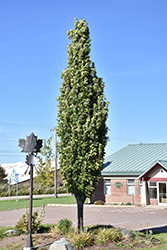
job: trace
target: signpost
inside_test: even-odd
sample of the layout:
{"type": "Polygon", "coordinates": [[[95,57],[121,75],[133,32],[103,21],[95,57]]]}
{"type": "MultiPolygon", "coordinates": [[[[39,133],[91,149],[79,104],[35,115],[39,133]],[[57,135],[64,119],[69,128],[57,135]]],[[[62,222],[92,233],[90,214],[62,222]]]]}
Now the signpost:
{"type": "Polygon", "coordinates": [[[9,177],[8,182],[9,186],[8,191],[9,189],[9,202],[10,200],[10,187],[11,181],[11,177],[9,177]]]}
{"type": "Polygon", "coordinates": [[[18,201],[18,188],[19,178],[19,174],[17,174],[19,173],[15,174],[15,178],[16,186],[16,201],[18,201]]]}
{"type": "Polygon", "coordinates": [[[26,162],[30,168],[30,197],[29,202],[30,200],[29,207],[29,226],[28,233],[27,246],[23,249],[26,250],[34,249],[33,247],[31,231],[32,223],[32,208],[33,190],[33,166],[38,163],[37,153],[39,153],[42,146],[42,140],[37,140],[37,136],[35,136],[32,132],[29,137],[28,135],[27,138],[28,139],[19,139],[19,145],[22,149],[21,153],[22,152],[28,153],[28,155],[26,157],[26,162]],[[33,154],[36,153],[36,155],[33,154]]]}

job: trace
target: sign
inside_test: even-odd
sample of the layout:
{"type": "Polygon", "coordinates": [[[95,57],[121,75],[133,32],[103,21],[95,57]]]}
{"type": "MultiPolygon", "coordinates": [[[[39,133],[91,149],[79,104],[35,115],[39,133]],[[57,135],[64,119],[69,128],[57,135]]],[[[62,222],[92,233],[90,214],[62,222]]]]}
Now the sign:
{"type": "Polygon", "coordinates": [[[15,174],[15,182],[18,183],[19,183],[19,174],[17,174],[19,173],[15,174]]]}
{"type": "Polygon", "coordinates": [[[15,182],[15,178],[16,170],[13,168],[11,172],[11,184],[14,184],[15,182]]]}
{"type": "Polygon", "coordinates": [[[18,146],[22,148],[22,151],[21,152],[31,153],[34,152],[39,153],[40,151],[41,146],[42,148],[42,140],[37,140],[37,136],[35,136],[32,132],[29,137],[28,135],[25,141],[25,139],[19,139],[19,144],[18,146]]]}
{"type": "Polygon", "coordinates": [[[115,185],[117,188],[120,188],[124,185],[122,183],[118,182],[116,182],[115,185]]]}
{"type": "Polygon", "coordinates": [[[27,155],[26,158],[26,163],[29,165],[34,165],[38,164],[39,158],[34,156],[32,153],[31,155],[27,155]]]}

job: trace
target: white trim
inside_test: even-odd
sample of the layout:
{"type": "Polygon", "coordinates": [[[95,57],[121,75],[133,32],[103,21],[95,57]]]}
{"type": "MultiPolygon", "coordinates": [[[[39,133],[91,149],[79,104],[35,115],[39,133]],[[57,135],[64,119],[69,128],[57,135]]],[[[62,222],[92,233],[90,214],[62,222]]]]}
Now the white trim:
{"type": "Polygon", "coordinates": [[[166,185],[166,195],[167,193],[167,182],[161,181],[157,181],[157,195],[158,201],[158,205],[163,206],[167,206],[167,203],[163,203],[159,201],[159,184],[161,183],[165,183],[166,185]]]}
{"type": "Polygon", "coordinates": [[[129,176],[123,177],[118,177],[120,176],[116,177],[108,176],[109,177],[106,176],[101,178],[106,179],[118,180],[122,180],[133,179],[138,180],[138,177],[134,176],[136,177],[127,177],[129,176]]]}

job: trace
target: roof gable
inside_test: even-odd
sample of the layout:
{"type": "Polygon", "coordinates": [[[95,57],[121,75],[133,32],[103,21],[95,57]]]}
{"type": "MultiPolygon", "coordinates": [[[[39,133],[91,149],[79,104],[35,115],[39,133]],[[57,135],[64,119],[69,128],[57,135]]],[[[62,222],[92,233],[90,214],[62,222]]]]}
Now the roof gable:
{"type": "Polygon", "coordinates": [[[157,161],[161,162],[162,163],[167,167],[167,155],[167,143],[153,143],[151,144],[131,144],[111,155],[105,158],[104,165],[104,167],[101,173],[103,175],[121,176],[125,175],[130,176],[139,176],[144,172],[148,171],[153,164],[157,161]]]}
{"type": "Polygon", "coordinates": [[[161,160],[159,160],[157,161],[145,171],[138,177],[141,178],[143,177],[145,180],[145,178],[147,179],[149,174],[153,173],[153,170],[154,172],[157,168],[161,168],[161,169],[163,168],[166,172],[167,170],[167,161],[161,160]]]}

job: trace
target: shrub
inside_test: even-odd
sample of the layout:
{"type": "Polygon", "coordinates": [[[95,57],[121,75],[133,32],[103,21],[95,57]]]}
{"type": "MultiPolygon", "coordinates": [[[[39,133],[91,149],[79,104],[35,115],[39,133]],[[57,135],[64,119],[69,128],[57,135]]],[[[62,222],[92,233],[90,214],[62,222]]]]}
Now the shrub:
{"type": "Polygon", "coordinates": [[[131,203],[129,202],[127,202],[126,205],[131,205],[131,203]]]}
{"type": "Polygon", "coordinates": [[[68,192],[64,184],[58,184],[58,192],[59,194],[64,193],[68,193],[68,192]]]}
{"type": "Polygon", "coordinates": [[[100,200],[96,201],[95,200],[94,205],[104,205],[104,202],[100,200]]]}
{"type": "Polygon", "coordinates": [[[70,220],[66,219],[63,220],[63,219],[59,221],[57,226],[61,233],[63,234],[67,234],[69,230],[72,225],[72,222],[70,220]]]}
{"type": "MultiPolygon", "coordinates": [[[[32,216],[32,225],[31,230],[32,228],[32,233],[37,232],[38,229],[40,229],[42,221],[44,217],[45,211],[45,205],[43,205],[42,208],[40,215],[38,217],[38,210],[33,213],[32,216]]],[[[20,233],[27,233],[29,225],[29,214],[27,212],[27,207],[24,215],[23,213],[23,215],[18,222],[15,227],[20,233]]]]}
{"type": "Polygon", "coordinates": [[[142,205],[141,204],[137,204],[137,207],[141,207],[142,205]]]}
{"type": "Polygon", "coordinates": [[[53,234],[61,234],[61,233],[57,225],[55,224],[56,225],[52,225],[50,229],[50,233],[53,234]]]}
{"type": "MultiPolygon", "coordinates": [[[[38,183],[35,183],[34,181],[33,189],[33,193],[34,195],[41,194],[54,194],[55,187],[53,186],[51,187],[47,186],[43,186],[38,183]]],[[[30,184],[28,183],[19,183],[18,186],[18,195],[29,195],[30,189],[30,184]]],[[[5,183],[1,183],[0,186],[0,197],[8,196],[9,194],[9,184],[5,183]]],[[[58,184],[58,193],[67,193],[67,190],[63,184],[58,184]]],[[[15,196],[16,194],[16,185],[14,184],[15,185],[10,185],[10,196],[15,196]]]]}
{"type": "Polygon", "coordinates": [[[101,245],[105,243],[108,239],[109,240],[113,242],[117,242],[121,240],[122,239],[122,235],[121,232],[115,229],[107,229],[103,228],[105,229],[100,229],[97,236],[96,241],[96,243],[101,245]]]}
{"type": "Polygon", "coordinates": [[[77,234],[75,235],[71,241],[71,242],[74,247],[74,248],[79,249],[81,249],[88,246],[92,246],[94,243],[94,236],[89,232],[83,232],[79,234],[77,234]]]}

